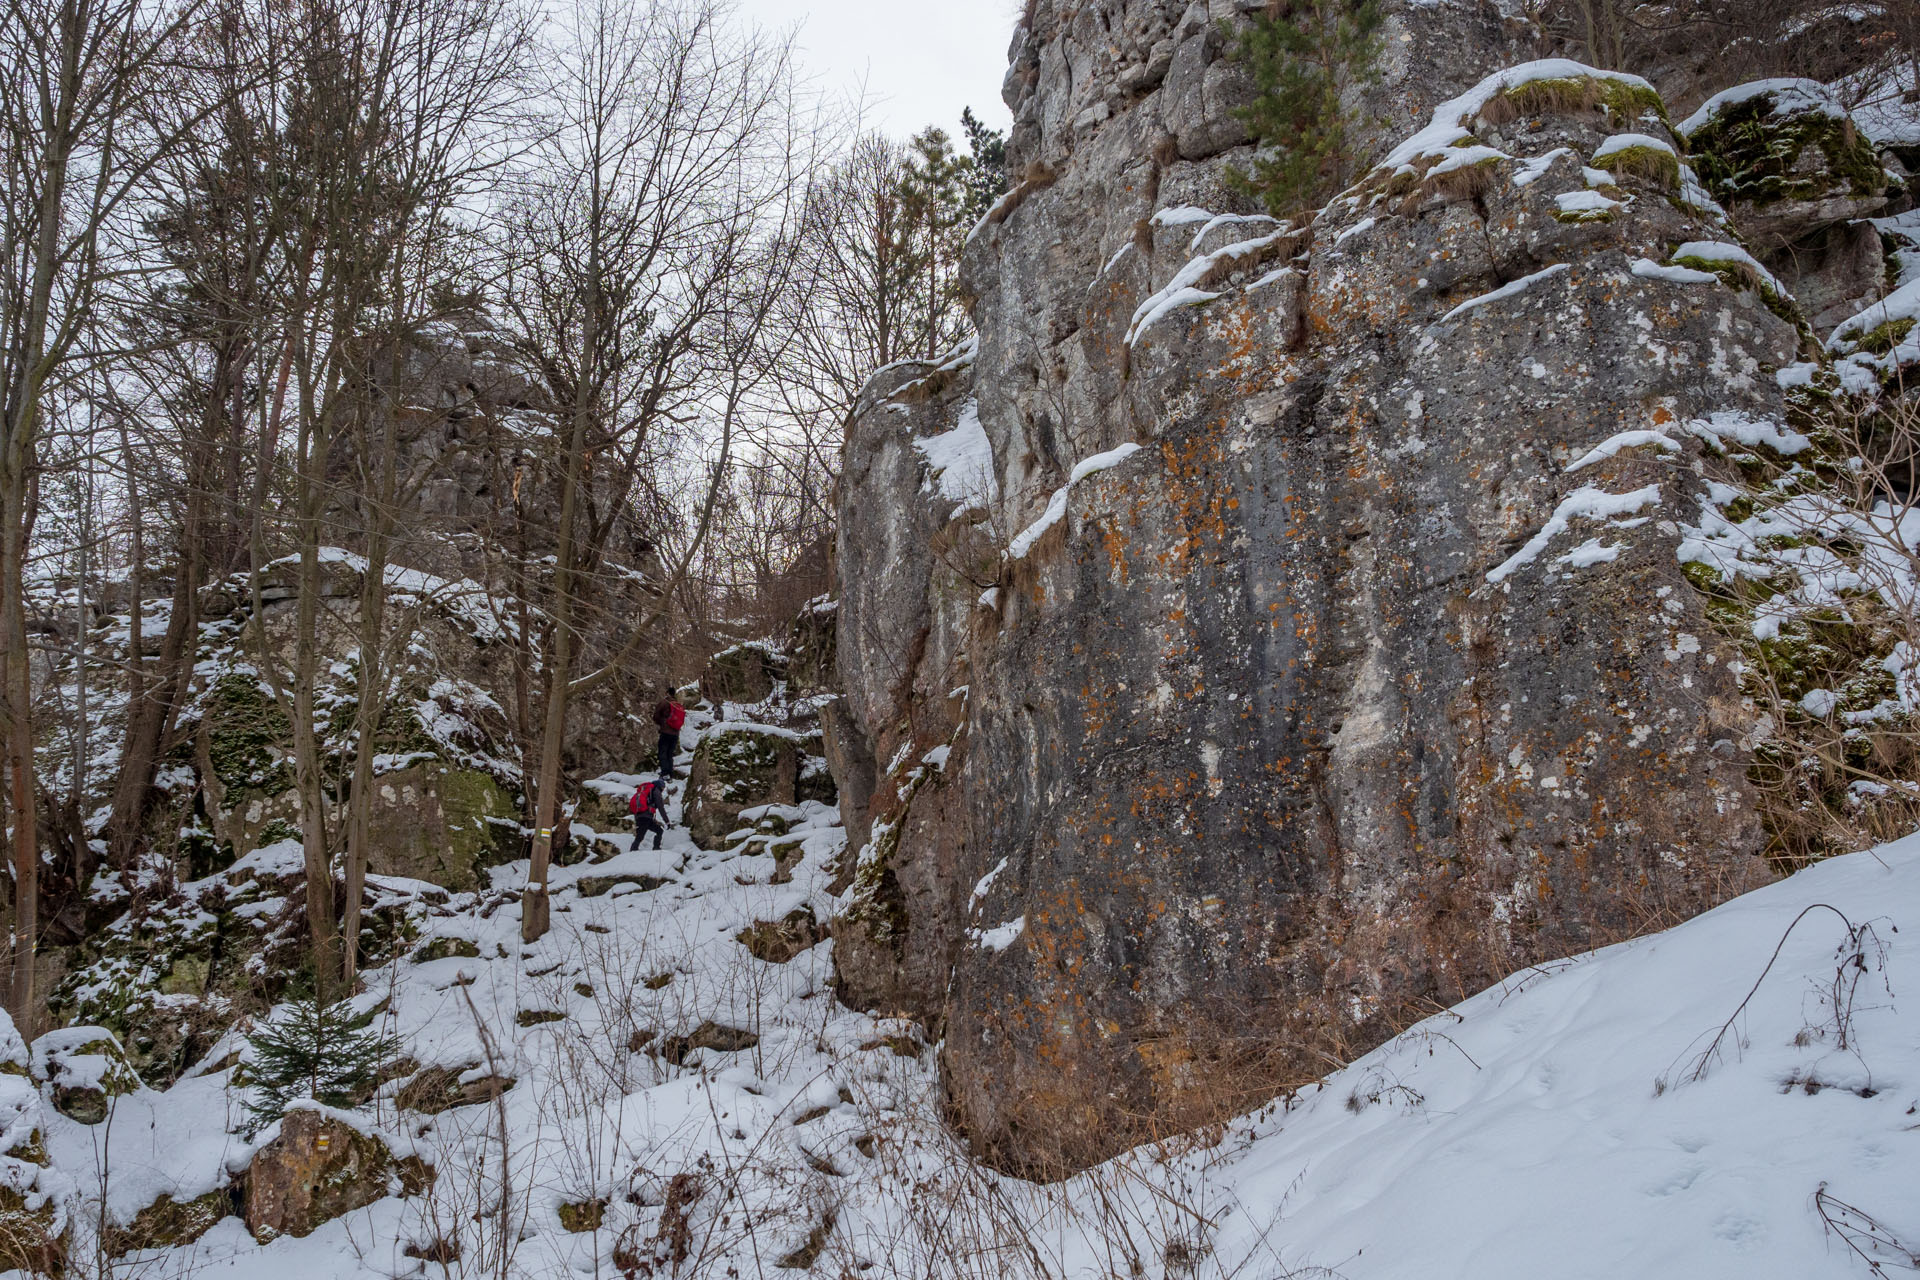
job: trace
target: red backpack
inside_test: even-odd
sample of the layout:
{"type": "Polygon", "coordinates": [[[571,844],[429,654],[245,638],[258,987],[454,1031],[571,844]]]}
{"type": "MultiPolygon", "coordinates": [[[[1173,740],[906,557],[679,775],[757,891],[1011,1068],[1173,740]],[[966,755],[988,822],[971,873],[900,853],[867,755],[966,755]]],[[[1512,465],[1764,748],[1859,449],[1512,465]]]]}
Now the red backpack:
{"type": "Polygon", "coordinates": [[[667,732],[678,733],[684,724],[686,716],[685,708],[676,701],[669,702],[663,727],[667,732]]]}
{"type": "Polygon", "coordinates": [[[629,808],[630,814],[636,815],[653,812],[656,807],[654,798],[658,783],[648,782],[638,786],[630,799],[629,808]]]}

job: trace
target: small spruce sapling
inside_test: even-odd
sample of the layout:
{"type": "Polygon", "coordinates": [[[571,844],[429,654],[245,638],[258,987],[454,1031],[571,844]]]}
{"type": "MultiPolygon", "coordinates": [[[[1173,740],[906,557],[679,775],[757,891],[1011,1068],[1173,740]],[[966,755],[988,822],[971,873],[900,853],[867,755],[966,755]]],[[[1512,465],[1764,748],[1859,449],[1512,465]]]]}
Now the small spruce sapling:
{"type": "Polygon", "coordinates": [[[1236,114],[1247,124],[1259,149],[1250,171],[1231,172],[1237,188],[1260,199],[1274,217],[1291,218],[1315,208],[1346,185],[1357,159],[1352,136],[1355,122],[1342,100],[1350,88],[1376,80],[1382,18],[1378,0],[1275,0],[1239,36],[1237,56],[1252,76],[1257,92],[1255,100],[1236,114]]]}
{"type": "Polygon", "coordinates": [[[246,1105],[255,1130],[279,1120],[292,1102],[310,1098],[328,1106],[347,1108],[363,1102],[377,1086],[380,1070],[400,1053],[398,1037],[380,1032],[370,1025],[376,1013],[355,1014],[347,1001],[323,1005],[310,996],[292,1001],[280,1017],[262,1024],[249,1039],[253,1054],[247,1072],[252,1091],[246,1105]]]}

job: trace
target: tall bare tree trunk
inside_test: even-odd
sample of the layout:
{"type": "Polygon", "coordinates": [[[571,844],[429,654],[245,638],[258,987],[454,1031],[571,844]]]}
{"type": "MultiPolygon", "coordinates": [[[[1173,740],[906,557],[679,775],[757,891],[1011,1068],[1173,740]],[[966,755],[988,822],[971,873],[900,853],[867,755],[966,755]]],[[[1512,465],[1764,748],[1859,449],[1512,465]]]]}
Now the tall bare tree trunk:
{"type": "MultiPolygon", "coordinates": [[[[554,632],[548,670],[535,797],[535,832],[529,876],[522,903],[522,938],[527,942],[539,940],[550,928],[549,878],[554,824],[558,816],[561,764],[570,699],[574,643],[574,587],[575,527],[587,429],[593,413],[588,381],[583,378],[573,412],[565,459],[554,576],[554,632]]],[[[584,351],[594,352],[599,332],[597,287],[591,284],[584,335],[584,351]]]]}
{"type": "Polygon", "coordinates": [[[40,158],[42,178],[30,285],[18,318],[17,344],[0,453],[0,592],[0,632],[7,639],[8,758],[12,809],[15,905],[11,1007],[15,1022],[30,1036],[39,1023],[35,974],[39,929],[39,840],[34,779],[31,660],[27,645],[24,574],[42,392],[49,371],[47,344],[66,199],[74,99],[79,91],[79,21],[63,13],[55,98],[42,104],[45,145],[40,158]]]}
{"type": "MultiPolygon", "coordinates": [[[[0,635],[5,638],[6,760],[8,769],[14,897],[10,1010],[23,1035],[32,1036],[36,1028],[35,954],[38,935],[39,845],[34,777],[30,655],[27,645],[24,602],[25,517],[28,479],[20,459],[9,457],[0,469],[0,502],[8,516],[0,533],[0,635]]],[[[10,442],[9,455],[18,447],[10,442]]]]}

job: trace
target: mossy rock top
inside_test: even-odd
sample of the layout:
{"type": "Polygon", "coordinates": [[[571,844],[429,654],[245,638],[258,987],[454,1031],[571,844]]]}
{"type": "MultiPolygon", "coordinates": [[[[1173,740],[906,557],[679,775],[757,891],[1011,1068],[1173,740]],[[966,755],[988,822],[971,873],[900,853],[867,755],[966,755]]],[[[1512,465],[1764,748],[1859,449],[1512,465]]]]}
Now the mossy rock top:
{"type": "Polygon", "coordinates": [[[140,1090],[142,1082],[117,1038],[107,1028],[96,1026],[75,1026],[51,1031],[33,1042],[32,1067],[34,1078],[52,1087],[56,1108],[87,1124],[99,1122],[75,1111],[104,1113],[106,1100],[140,1090]]]}
{"type": "Polygon", "coordinates": [[[1784,201],[1817,201],[1837,196],[1870,200],[1885,195],[1890,182],[1870,142],[1825,86],[1813,81],[1779,79],[1755,82],[1716,96],[1679,127],[1689,144],[1697,172],[1718,200],[1762,208],[1784,201]]]}
{"type": "MultiPolygon", "coordinates": [[[[1640,77],[1606,72],[1569,62],[1564,65],[1565,74],[1525,76],[1498,88],[1476,114],[1477,121],[1498,124],[1506,117],[1566,114],[1603,109],[1618,120],[1636,120],[1650,115],[1664,121],[1667,108],[1655,87],[1640,77]]],[[[1512,75],[1523,69],[1517,68],[1501,75],[1512,75]]]]}

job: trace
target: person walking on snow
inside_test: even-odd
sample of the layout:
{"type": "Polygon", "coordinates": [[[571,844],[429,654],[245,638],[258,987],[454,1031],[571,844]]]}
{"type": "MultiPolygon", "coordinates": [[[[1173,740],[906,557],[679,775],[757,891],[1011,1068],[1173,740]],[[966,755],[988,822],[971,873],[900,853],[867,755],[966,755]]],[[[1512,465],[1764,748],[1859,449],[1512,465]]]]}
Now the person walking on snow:
{"type": "Polygon", "coordinates": [[[638,849],[647,832],[653,832],[653,848],[659,851],[666,828],[671,825],[666,808],[666,787],[664,782],[653,781],[640,784],[630,798],[629,810],[634,819],[635,831],[633,848],[638,849]]]}
{"type": "Polygon", "coordinates": [[[659,776],[664,783],[672,778],[675,758],[678,750],[680,732],[685,720],[685,709],[675,698],[675,691],[668,685],[662,698],[653,709],[652,718],[660,733],[658,750],[659,776]]]}

